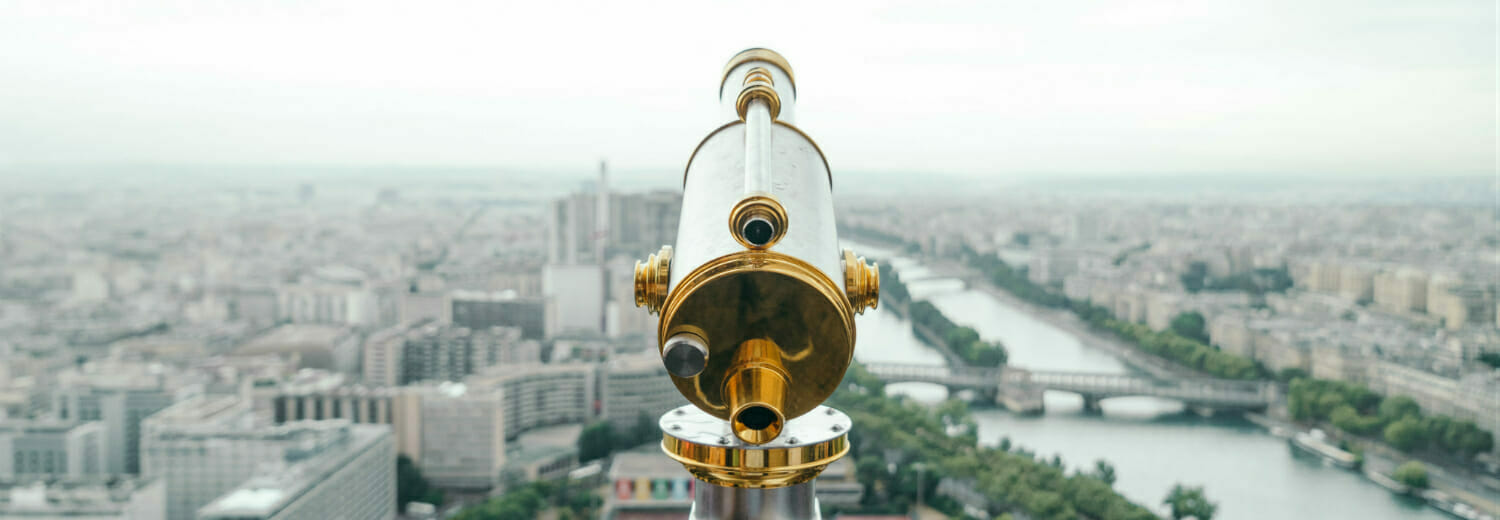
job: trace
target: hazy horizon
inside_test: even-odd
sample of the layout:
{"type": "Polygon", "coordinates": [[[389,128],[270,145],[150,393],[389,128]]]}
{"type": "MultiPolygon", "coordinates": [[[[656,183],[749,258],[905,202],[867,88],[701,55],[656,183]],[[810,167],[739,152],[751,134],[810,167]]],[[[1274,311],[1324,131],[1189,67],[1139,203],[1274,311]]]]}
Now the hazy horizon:
{"type": "Polygon", "coordinates": [[[679,171],[696,143],[719,123],[714,99],[720,67],[733,53],[750,46],[768,46],[788,56],[799,78],[799,125],[816,139],[838,172],[940,172],[961,177],[1128,176],[1144,172],[1258,175],[1407,176],[1493,174],[1495,162],[1495,5],[1480,0],[1429,5],[1394,2],[1150,2],[1125,5],[948,3],[935,10],[888,4],[830,5],[766,4],[758,10],[680,2],[651,12],[616,4],[553,3],[506,6],[478,3],[415,7],[367,3],[94,5],[10,2],[0,23],[0,69],[0,172],[83,165],[301,165],[292,167],[495,167],[519,171],[592,173],[601,157],[621,172],[679,171]]]}

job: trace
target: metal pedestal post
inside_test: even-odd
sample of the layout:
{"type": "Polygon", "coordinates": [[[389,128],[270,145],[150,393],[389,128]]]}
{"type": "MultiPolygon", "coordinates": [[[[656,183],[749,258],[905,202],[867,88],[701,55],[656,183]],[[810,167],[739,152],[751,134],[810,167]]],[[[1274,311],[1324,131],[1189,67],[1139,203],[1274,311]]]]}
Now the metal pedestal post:
{"type": "Polygon", "coordinates": [[[821,516],[815,493],[815,481],[786,487],[762,489],[737,488],[714,485],[700,480],[695,484],[694,501],[690,520],[820,520],[821,516]]]}
{"type": "Polygon", "coordinates": [[[662,449],[668,456],[681,463],[696,479],[691,519],[699,520],[821,520],[821,515],[815,493],[815,479],[828,465],[847,454],[849,447],[846,437],[853,423],[845,413],[820,405],[807,414],[787,421],[781,436],[764,444],[750,444],[734,435],[728,422],[702,411],[689,404],[670,411],[661,418],[660,425],[664,433],[662,449]]]}

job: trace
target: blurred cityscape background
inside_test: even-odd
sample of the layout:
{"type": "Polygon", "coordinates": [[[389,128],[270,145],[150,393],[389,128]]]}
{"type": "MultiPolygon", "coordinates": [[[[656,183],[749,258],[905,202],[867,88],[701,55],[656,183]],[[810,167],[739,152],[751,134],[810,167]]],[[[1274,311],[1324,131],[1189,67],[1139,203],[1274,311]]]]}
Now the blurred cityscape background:
{"type": "MultiPolygon", "coordinates": [[[[0,411],[0,511],[129,518],[261,518],[385,518],[400,508],[412,519],[493,509],[539,482],[567,481],[535,508],[608,518],[681,518],[690,502],[687,474],[659,452],[655,417],[683,403],[654,354],[655,321],[633,306],[633,261],[673,240],[680,198],[673,190],[620,187],[602,167],[591,179],[540,178],[479,171],[418,175],[348,172],[343,180],[155,183],[124,176],[50,189],[8,191],[0,200],[0,411]]],[[[966,416],[946,432],[1087,475],[1103,469],[1119,494],[1165,516],[1161,500],[1178,484],[1201,487],[1225,518],[1438,518],[1417,492],[1392,493],[1338,458],[1352,453],[1373,477],[1392,475],[1406,461],[1421,461],[1443,504],[1492,507],[1500,493],[1491,433],[1500,428],[1500,339],[1496,303],[1497,212],[1486,177],[1364,181],[1157,178],[1115,182],[1029,181],[974,195],[958,185],[946,194],[893,197],[884,193],[929,181],[872,175],[876,189],[851,188],[838,201],[845,242],[880,261],[885,279],[881,307],[859,318],[858,371],[889,380],[883,393],[966,416]],[[1171,394],[1192,381],[1251,384],[1248,402],[1235,396],[1171,394]],[[1156,381],[1149,389],[1067,386],[1070,373],[1156,381]],[[1328,436],[1322,443],[1285,440],[1315,427],[1328,436]],[[975,340],[1000,357],[969,356],[975,340]],[[1027,372],[1048,388],[1009,382],[1027,372]],[[1415,422],[1413,439],[1392,425],[1415,422]]],[[[900,444],[869,431],[870,445],[820,477],[819,495],[830,510],[906,512],[917,488],[978,515],[1030,508],[987,498],[975,480],[944,479],[938,467],[922,485],[884,467],[901,459],[900,444]]]]}
{"type": "Polygon", "coordinates": [[[0,519],[201,520],[686,518],[695,482],[659,450],[658,416],[683,403],[656,355],[654,317],[633,305],[633,263],[676,239],[684,159],[720,121],[714,95],[725,59],[751,44],[779,50],[797,69],[798,123],[827,155],[844,245],[881,264],[881,305],[859,317],[856,362],[829,403],[852,416],[851,452],[816,480],[825,518],[966,518],[1020,520],[1500,519],[1500,193],[1497,178],[1495,2],[1237,1],[882,3],[657,4],[546,2],[88,2],[0,0],[0,519]]]}

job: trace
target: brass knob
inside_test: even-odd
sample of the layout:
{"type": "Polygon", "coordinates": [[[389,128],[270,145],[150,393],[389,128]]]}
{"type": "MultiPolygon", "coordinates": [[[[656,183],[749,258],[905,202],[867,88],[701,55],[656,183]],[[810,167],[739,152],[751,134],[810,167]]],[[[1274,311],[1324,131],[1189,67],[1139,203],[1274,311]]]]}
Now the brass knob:
{"type": "Polygon", "coordinates": [[[663,246],[659,252],[649,256],[645,262],[637,261],[635,267],[634,294],[636,307],[645,307],[653,314],[658,313],[665,301],[668,291],[670,264],[672,253],[672,246],[663,246]]]}
{"type": "Polygon", "coordinates": [[[844,259],[845,293],[856,313],[862,314],[866,308],[873,309],[878,307],[879,283],[879,266],[875,263],[865,264],[865,257],[856,257],[851,249],[844,249],[843,253],[844,259]]]}

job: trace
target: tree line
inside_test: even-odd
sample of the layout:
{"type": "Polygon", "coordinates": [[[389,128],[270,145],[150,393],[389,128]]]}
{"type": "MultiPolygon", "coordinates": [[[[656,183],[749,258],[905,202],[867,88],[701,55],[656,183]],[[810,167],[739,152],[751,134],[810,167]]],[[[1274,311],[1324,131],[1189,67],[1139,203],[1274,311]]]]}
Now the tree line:
{"type": "Polygon", "coordinates": [[[881,298],[903,303],[909,303],[909,319],[917,336],[923,338],[920,328],[925,328],[942,338],[944,345],[933,345],[946,348],[972,366],[989,367],[1003,366],[1008,361],[1008,353],[1001,342],[983,340],[975,329],[955,324],[930,302],[925,301],[911,302],[910,292],[893,269],[882,269],[880,273],[881,285],[881,298]]]}
{"type": "Polygon", "coordinates": [[[586,462],[607,457],[617,449],[628,449],[648,443],[661,441],[662,435],[657,423],[647,415],[643,413],[637,415],[636,419],[632,425],[626,428],[617,428],[607,421],[597,421],[586,426],[582,429],[576,441],[579,453],[578,457],[580,462],[586,462]]]}
{"type": "Polygon", "coordinates": [[[909,305],[909,318],[919,338],[923,335],[915,329],[925,328],[941,337],[947,349],[963,359],[969,366],[996,367],[1004,365],[1008,359],[1008,354],[1003,344],[997,341],[984,341],[974,328],[956,325],[938,309],[928,301],[918,301],[909,305]]]}
{"type": "Polygon", "coordinates": [[[1074,311],[1092,326],[1106,330],[1150,353],[1219,378],[1245,380],[1265,379],[1267,375],[1262,367],[1249,358],[1225,352],[1207,343],[1207,335],[1202,332],[1202,317],[1194,313],[1184,313],[1173,320],[1173,326],[1161,331],[1155,331],[1146,325],[1115,320],[1108,310],[1086,301],[1072,303],[1074,311]],[[1183,324],[1195,322],[1199,324],[1196,329],[1183,324]]]}
{"type": "MultiPolygon", "coordinates": [[[[1484,431],[1472,422],[1439,415],[1424,417],[1415,402],[1407,396],[1382,397],[1362,386],[1342,382],[1310,379],[1302,370],[1287,370],[1279,379],[1294,382],[1288,405],[1295,419],[1328,421],[1342,431],[1383,441],[1403,451],[1411,452],[1430,447],[1464,455],[1466,459],[1493,448],[1493,433],[1484,431]],[[1382,405],[1390,409],[1385,413],[1379,412],[1382,405]]],[[[1023,269],[1012,269],[996,256],[980,254],[965,246],[965,255],[971,265],[983,270],[1003,288],[1032,303],[1052,307],[1065,306],[1092,326],[1108,331],[1150,353],[1221,378],[1250,380],[1272,378],[1263,366],[1248,358],[1224,352],[1211,345],[1202,314],[1191,312],[1177,315],[1166,330],[1156,331],[1145,325],[1115,320],[1110,310],[1087,301],[1072,300],[1031,282],[1023,269]]],[[[1270,280],[1262,290],[1278,291],[1287,288],[1288,281],[1283,272],[1253,272],[1258,282],[1270,280]]]]}
{"type": "Polygon", "coordinates": [[[1412,453],[1426,451],[1434,455],[1458,454],[1465,460],[1494,448],[1493,434],[1478,427],[1473,421],[1456,419],[1440,414],[1424,415],[1419,404],[1407,396],[1381,396],[1362,385],[1338,381],[1298,378],[1289,385],[1288,408],[1293,418],[1302,421],[1323,421],[1350,435],[1380,440],[1404,452],[1412,453]]]}
{"type": "Polygon", "coordinates": [[[581,520],[594,517],[596,511],[602,503],[601,499],[586,488],[574,486],[562,481],[534,481],[477,505],[467,508],[453,516],[453,520],[531,520],[539,517],[543,511],[554,510],[558,520],[581,520]]]}
{"type": "Polygon", "coordinates": [[[1209,344],[1202,317],[1196,313],[1178,316],[1173,322],[1174,326],[1164,331],[1154,331],[1148,326],[1115,320],[1110,310],[1086,300],[1073,300],[1030,281],[1024,268],[1013,268],[994,255],[981,254],[964,245],[964,255],[970,265],[980,270],[997,286],[1024,300],[1041,306],[1068,309],[1094,327],[1108,331],[1148,352],[1217,377],[1229,379],[1256,379],[1266,377],[1265,371],[1251,359],[1223,352],[1209,344]],[[1196,317],[1196,331],[1191,325],[1196,317]]]}
{"type": "Polygon", "coordinates": [[[888,265],[881,269],[879,274],[880,286],[880,299],[904,304],[910,302],[911,298],[908,289],[891,266],[888,265]]]}
{"type": "Polygon", "coordinates": [[[1060,457],[1046,458],[1003,441],[996,448],[978,445],[977,428],[964,403],[953,400],[935,408],[884,394],[883,383],[855,363],[846,374],[844,383],[828,404],[847,412],[857,426],[850,432],[851,452],[849,456],[866,491],[857,511],[825,510],[825,517],[841,512],[878,513],[906,513],[915,501],[920,479],[926,504],[952,517],[963,517],[963,505],[935,493],[939,482],[946,478],[967,482],[990,502],[990,515],[1006,519],[1011,513],[1038,520],[1141,520],[1157,518],[1151,511],[1129,501],[1113,489],[1114,469],[1106,463],[1096,463],[1093,469],[1068,471],[1060,457]]]}

